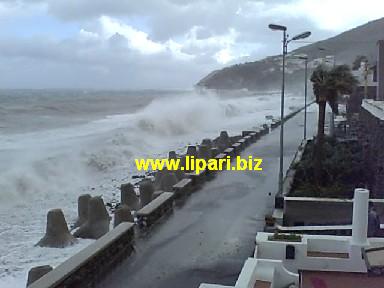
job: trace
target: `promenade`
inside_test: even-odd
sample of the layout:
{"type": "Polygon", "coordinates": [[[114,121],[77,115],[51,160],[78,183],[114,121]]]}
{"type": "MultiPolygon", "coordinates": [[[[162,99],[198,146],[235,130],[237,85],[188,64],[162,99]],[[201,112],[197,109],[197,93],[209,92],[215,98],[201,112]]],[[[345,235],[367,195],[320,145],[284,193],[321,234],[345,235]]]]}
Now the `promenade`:
{"type": "MultiPolygon", "coordinates": [[[[256,233],[263,230],[264,222],[264,216],[273,205],[273,196],[277,189],[279,161],[279,127],[242,152],[243,157],[250,156],[263,158],[263,171],[224,171],[218,174],[215,179],[205,184],[202,189],[192,195],[187,200],[184,206],[175,210],[163,223],[157,225],[147,236],[136,240],[136,251],[111,273],[99,286],[111,288],[125,287],[142,288],[197,288],[201,282],[228,285],[233,285],[246,259],[253,254],[256,233]]],[[[287,169],[303,136],[303,117],[305,113],[301,112],[285,124],[284,164],[287,169]]],[[[312,112],[308,114],[307,134],[309,139],[316,132],[317,113],[312,112]]]]}

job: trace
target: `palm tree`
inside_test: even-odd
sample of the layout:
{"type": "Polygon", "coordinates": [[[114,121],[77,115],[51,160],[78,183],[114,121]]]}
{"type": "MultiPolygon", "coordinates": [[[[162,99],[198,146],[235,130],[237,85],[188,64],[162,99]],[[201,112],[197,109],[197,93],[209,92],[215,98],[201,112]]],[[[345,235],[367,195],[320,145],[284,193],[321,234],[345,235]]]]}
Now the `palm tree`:
{"type": "Polygon", "coordinates": [[[352,74],[348,65],[340,65],[330,69],[320,65],[313,72],[310,79],[313,85],[313,89],[319,109],[318,128],[315,150],[314,173],[316,184],[320,186],[322,185],[322,166],[323,156],[324,134],[325,114],[326,104],[328,103],[335,114],[338,114],[338,96],[344,94],[350,94],[354,89],[357,83],[356,79],[352,74]]]}

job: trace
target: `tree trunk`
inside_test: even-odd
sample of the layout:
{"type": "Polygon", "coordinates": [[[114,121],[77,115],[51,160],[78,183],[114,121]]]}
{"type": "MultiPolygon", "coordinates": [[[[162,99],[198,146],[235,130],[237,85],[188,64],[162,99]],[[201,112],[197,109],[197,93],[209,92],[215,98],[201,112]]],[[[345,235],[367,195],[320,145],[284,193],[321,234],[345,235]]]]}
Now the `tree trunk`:
{"type": "Polygon", "coordinates": [[[314,172],[315,180],[317,185],[320,186],[322,185],[322,166],[323,156],[324,134],[325,115],[326,105],[326,101],[321,101],[317,104],[319,105],[319,110],[318,127],[316,143],[315,150],[315,155],[314,172]]]}

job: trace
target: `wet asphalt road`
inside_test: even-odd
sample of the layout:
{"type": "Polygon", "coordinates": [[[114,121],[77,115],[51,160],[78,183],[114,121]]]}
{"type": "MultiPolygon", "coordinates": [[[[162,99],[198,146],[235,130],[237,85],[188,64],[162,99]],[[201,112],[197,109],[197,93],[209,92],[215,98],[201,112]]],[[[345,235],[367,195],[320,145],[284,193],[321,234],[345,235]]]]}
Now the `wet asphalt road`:
{"type": "MultiPolygon", "coordinates": [[[[253,254],[256,233],[263,230],[264,216],[273,206],[273,196],[268,196],[268,192],[274,194],[277,190],[279,158],[279,127],[242,152],[243,157],[250,155],[263,158],[263,171],[222,172],[213,180],[205,184],[203,188],[192,195],[187,200],[183,207],[175,209],[174,213],[157,226],[145,237],[136,241],[136,252],[119,266],[101,283],[98,287],[151,288],[194,288],[199,287],[200,283],[213,283],[225,285],[234,285],[245,260],[253,254]]],[[[285,164],[287,168],[302,139],[303,131],[303,113],[299,113],[285,124],[285,164]]],[[[313,136],[315,129],[316,113],[308,113],[307,136],[313,136]]]]}

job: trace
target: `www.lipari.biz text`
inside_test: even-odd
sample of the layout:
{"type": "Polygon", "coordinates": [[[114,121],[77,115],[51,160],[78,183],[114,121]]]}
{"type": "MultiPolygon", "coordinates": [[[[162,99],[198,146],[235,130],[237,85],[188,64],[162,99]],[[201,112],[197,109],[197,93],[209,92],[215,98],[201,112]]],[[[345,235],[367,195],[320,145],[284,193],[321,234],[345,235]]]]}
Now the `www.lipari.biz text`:
{"type": "Polygon", "coordinates": [[[252,171],[262,171],[262,167],[263,159],[250,156],[247,158],[243,158],[239,156],[236,157],[234,163],[232,163],[230,155],[224,158],[215,159],[215,158],[210,159],[196,158],[193,156],[186,156],[184,161],[178,158],[176,159],[135,159],[136,167],[138,171],[160,170],[179,171],[177,170],[186,171],[194,171],[198,174],[206,169],[210,171],[220,171],[224,170],[235,171],[243,171],[247,170],[252,171]]]}

